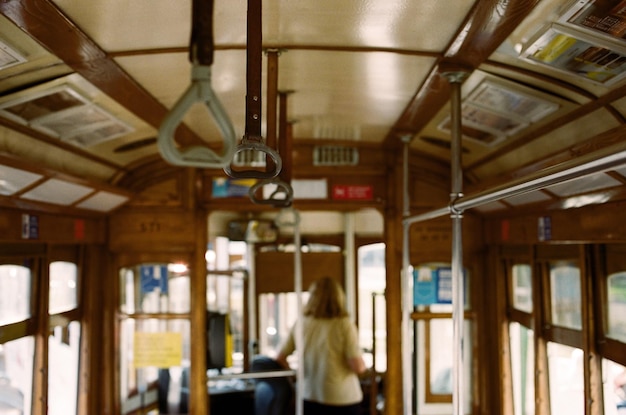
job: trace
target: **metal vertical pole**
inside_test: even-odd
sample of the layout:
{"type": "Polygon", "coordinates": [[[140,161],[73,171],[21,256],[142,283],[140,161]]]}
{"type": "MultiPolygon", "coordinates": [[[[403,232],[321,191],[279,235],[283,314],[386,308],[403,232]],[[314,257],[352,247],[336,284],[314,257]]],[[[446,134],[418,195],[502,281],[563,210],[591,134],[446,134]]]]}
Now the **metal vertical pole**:
{"type": "Polygon", "coordinates": [[[344,257],[345,279],[344,283],[346,288],[346,308],[351,318],[356,322],[357,313],[356,312],[356,301],[357,297],[355,279],[356,274],[355,267],[355,255],[356,253],[354,237],[355,233],[355,217],[353,212],[348,212],[344,214],[344,257]]]}
{"type": "Polygon", "coordinates": [[[259,348],[257,333],[257,319],[256,289],[255,244],[253,243],[247,243],[247,253],[248,279],[247,283],[248,287],[248,296],[247,300],[248,304],[248,354],[250,362],[258,352],[259,348]]]}
{"type": "MultiPolygon", "coordinates": [[[[402,310],[401,345],[402,361],[403,391],[403,399],[404,415],[413,415],[413,398],[414,390],[412,381],[414,368],[412,364],[413,360],[411,346],[411,312],[413,307],[409,279],[411,277],[410,273],[409,244],[409,225],[403,226],[402,243],[403,247],[402,252],[402,274],[401,272],[402,310]]],[[[408,185],[409,181],[408,168],[408,163],[410,136],[404,136],[402,140],[404,144],[403,161],[403,216],[408,216],[410,213],[410,206],[408,185]]]]}
{"type": "Polygon", "coordinates": [[[450,214],[452,222],[452,293],[453,317],[453,415],[462,415],[464,403],[464,363],[463,359],[464,339],[464,295],[462,230],[462,210],[456,209],[454,205],[455,201],[463,196],[463,182],[461,160],[461,139],[462,133],[461,114],[461,84],[468,74],[465,72],[450,72],[444,74],[452,86],[451,95],[451,129],[452,135],[451,150],[451,175],[450,214]]]}
{"type": "Polygon", "coordinates": [[[295,209],[291,207],[282,209],[275,220],[276,226],[289,226],[293,227],[294,248],[294,287],[297,298],[297,311],[299,323],[295,325],[296,349],[296,353],[298,364],[296,371],[296,394],[295,411],[296,415],[303,415],[303,398],[304,386],[303,382],[304,376],[304,365],[302,345],[304,336],[301,323],[303,306],[302,295],[303,287],[302,278],[301,238],[300,231],[300,213],[295,209]],[[291,219],[288,218],[291,214],[291,219]]]}

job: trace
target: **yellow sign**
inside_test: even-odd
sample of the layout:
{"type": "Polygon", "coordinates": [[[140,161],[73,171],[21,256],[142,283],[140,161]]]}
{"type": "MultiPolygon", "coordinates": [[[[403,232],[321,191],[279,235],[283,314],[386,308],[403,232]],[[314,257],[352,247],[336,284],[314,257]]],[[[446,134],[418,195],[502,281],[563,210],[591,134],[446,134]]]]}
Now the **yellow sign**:
{"type": "Polygon", "coordinates": [[[180,366],[182,361],[182,337],[181,333],[175,332],[135,332],[134,339],[134,364],[135,368],[148,367],[168,368],[174,366],[180,366]]]}

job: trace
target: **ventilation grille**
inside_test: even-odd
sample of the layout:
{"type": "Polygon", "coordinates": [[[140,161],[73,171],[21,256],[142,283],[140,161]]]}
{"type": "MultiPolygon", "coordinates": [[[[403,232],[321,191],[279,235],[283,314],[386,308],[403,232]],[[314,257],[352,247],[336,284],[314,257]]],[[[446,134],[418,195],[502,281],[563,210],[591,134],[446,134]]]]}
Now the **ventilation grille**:
{"type": "Polygon", "coordinates": [[[130,133],[135,129],[118,119],[102,108],[91,102],[69,84],[65,84],[29,94],[23,94],[19,97],[0,104],[0,115],[26,125],[67,142],[81,146],[86,147],[130,133]]]}
{"type": "Polygon", "coordinates": [[[313,151],[313,166],[353,166],[358,164],[359,156],[358,149],[353,147],[339,146],[316,146],[313,151]]]}
{"type": "MultiPolygon", "coordinates": [[[[461,129],[464,136],[482,144],[491,146],[496,144],[541,120],[559,109],[559,105],[545,97],[520,85],[498,81],[494,79],[488,79],[482,81],[465,99],[462,106],[462,124],[461,129]]],[[[451,120],[449,115],[437,126],[440,130],[449,133],[451,129],[451,120]]]]}
{"type": "Polygon", "coordinates": [[[17,65],[26,61],[26,59],[19,53],[5,43],[0,39],[0,70],[13,66],[17,65]]]}

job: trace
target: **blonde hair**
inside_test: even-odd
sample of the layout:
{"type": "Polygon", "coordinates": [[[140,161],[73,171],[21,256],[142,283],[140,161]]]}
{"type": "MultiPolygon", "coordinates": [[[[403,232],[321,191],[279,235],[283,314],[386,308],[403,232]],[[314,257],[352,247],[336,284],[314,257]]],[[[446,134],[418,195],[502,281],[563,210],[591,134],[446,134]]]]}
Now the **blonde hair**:
{"type": "Polygon", "coordinates": [[[303,311],[304,315],[316,318],[325,318],[344,317],[348,315],[345,306],[345,295],[341,286],[337,281],[329,277],[324,277],[314,282],[309,289],[309,299],[303,311]]]}

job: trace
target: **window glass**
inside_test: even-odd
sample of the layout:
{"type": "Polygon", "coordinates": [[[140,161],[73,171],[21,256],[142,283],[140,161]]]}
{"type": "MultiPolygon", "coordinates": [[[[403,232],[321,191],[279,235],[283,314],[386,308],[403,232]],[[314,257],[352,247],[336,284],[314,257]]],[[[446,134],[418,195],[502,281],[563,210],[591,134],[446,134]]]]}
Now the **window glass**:
{"type": "Polygon", "coordinates": [[[604,404],[604,415],[616,415],[626,413],[626,367],[623,366],[607,359],[603,359],[602,368],[604,404]]]}
{"type": "Polygon", "coordinates": [[[122,321],[120,328],[120,391],[123,414],[131,413],[145,407],[158,406],[161,414],[188,413],[189,370],[190,362],[190,321],[181,319],[172,320],[162,319],[128,319],[122,321]]]}
{"type": "Polygon", "coordinates": [[[386,313],[384,295],[386,284],[385,251],[385,244],[380,243],[359,247],[358,252],[358,314],[359,344],[364,351],[364,358],[367,367],[372,367],[374,358],[373,353],[375,348],[376,356],[376,372],[382,372],[386,371],[386,313]]]}
{"type": "Polygon", "coordinates": [[[626,272],[621,272],[609,276],[608,281],[608,336],[624,342],[626,342],[626,272]]]}
{"type": "Polygon", "coordinates": [[[550,265],[550,286],[552,310],[551,309],[552,324],[573,329],[582,329],[581,302],[581,294],[580,271],[578,267],[568,263],[554,263],[550,265]]]}
{"type": "Polygon", "coordinates": [[[534,347],[533,342],[534,332],[526,327],[516,322],[509,324],[509,329],[511,353],[511,363],[513,390],[514,411],[515,415],[533,415],[535,411],[534,370],[534,347]]]}
{"type": "MultiPolygon", "coordinates": [[[[260,353],[271,356],[276,355],[281,345],[285,341],[291,327],[295,322],[298,316],[298,309],[297,305],[298,297],[296,292],[289,293],[273,293],[263,294],[259,296],[259,339],[260,353]]],[[[306,304],[309,295],[307,291],[302,291],[302,306],[306,304]]],[[[288,359],[295,359],[295,354],[294,352],[288,359]]]]}
{"type": "Polygon", "coordinates": [[[519,310],[531,313],[533,309],[532,294],[531,266],[527,264],[516,264],[512,266],[513,303],[513,307],[519,310]]]}
{"type": "Polygon", "coordinates": [[[79,322],[73,321],[67,327],[56,326],[48,339],[49,350],[48,369],[49,374],[48,385],[48,415],[71,415],[76,414],[77,408],[77,398],[79,359],[80,354],[79,350],[81,330],[79,322]]]}
{"type": "Polygon", "coordinates": [[[135,267],[124,268],[120,271],[121,303],[120,310],[128,314],[139,313],[186,313],[190,311],[190,288],[188,268],[185,264],[143,264],[135,267]]]}
{"type": "Polygon", "coordinates": [[[69,262],[58,261],[50,263],[49,314],[55,314],[60,313],[74,309],[77,305],[77,268],[76,264],[69,262]]]}
{"type": "MultiPolygon", "coordinates": [[[[430,340],[429,349],[430,363],[429,382],[431,394],[438,395],[445,395],[452,394],[453,390],[453,358],[454,354],[453,345],[453,319],[445,318],[447,319],[433,319],[429,320],[429,336],[430,340]]],[[[471,322],[464,319],[464,354],[463,359],[464,365],[463,369],[465,382],[464,383],[465,390],[463,392],[466,399],[466,408],[469,409],[471,385],[471,354],[472,344],[470,335],[471,331],[471,322]]]]}
{"type": "Polygon", "coordinates": [[[34,351],[34,337],[25,337],[15,340],[0,344],[0,412],[3,415],[22,415],[31,413],[34,351]]]}
{"type": "Polygon", "coordinates": [[[584,415],[585,410],[584,391],[583,358],[583,350],[551,342],[549,342],[547,350],[548,354],[550,399],[551,414],[584,415]]]}
{"type": "Polygon", "coordinates": [[[0,325],[3,325],[23,321],[31,316],[30,309],[30,301],[31,273],[29,268],[17,265],[0,265],[0,325]]]}
{"type": "Polygon", "coordinates": [[[430,391],[434,394],[451,394],[453,386],[452,379],[452,372],[453,352],[452,348],[453,342],[453,325],[451,319],[434,319],[429,321],[430,337],[430,391]]]}

